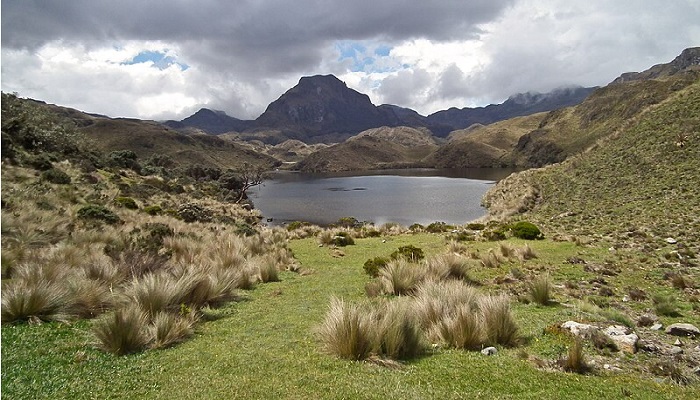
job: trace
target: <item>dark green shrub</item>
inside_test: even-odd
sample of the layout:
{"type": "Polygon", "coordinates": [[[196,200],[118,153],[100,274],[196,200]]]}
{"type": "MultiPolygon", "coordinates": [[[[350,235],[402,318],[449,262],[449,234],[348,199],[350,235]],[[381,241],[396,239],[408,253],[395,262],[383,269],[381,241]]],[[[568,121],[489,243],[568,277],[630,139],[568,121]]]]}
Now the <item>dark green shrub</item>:
{"type": "Polygon", "coordinates": [[[71,180],[70,176],[64,172],[56,168],[52,168],[45,171],[41,174],[41,179],[48,182],[56,184],[70,184],[71,180]]]}
{"type": "Polygon", "coordinates": [[[115,224],[121,221],[120,219],[115,213],[103,206],[94,204],[90,204],[80,208],[77,212],[78,218],[86,220],[103,221],[109,224],[115,224]]]}
{"type": "Polygon", "coordinates": [[[339,232],[333,237],[332,242],[333,244],[340,247],[350,245],[355,245],[354,240],[351,235],[347,232],[339,232]]]}
{"type": "Polygon", "coordinates": [[[29,165],[36,169],[41,171],[45,171],[49,170],[53,168],[52,162],[47,155],[43,153],[33,157],[29,160],[29,165]]]}
{"type": "Polygon", "coordinates": [[[527,240],[539,240],[544,239],[544,236],[536,225],[526,221],[519,221],[511,226],[511,231],[514,237],[527,240]]]}
{"type": "Polygon", "coordinates": [[[461,231],[450,235],[450,239],[457,241],[474,241],[475,239],[475,234],[473,233],[467,232],[465,231],[461,231]]]}
{"type": "Polygon", "coordinates": [[[148,223],[143,226],[145,231],[148,232],[148,236],[152,238],[155,241],[161,244],[163,243],[163,238],[168,237],[174,236],[175,232],[169,225],[163,223],[159,223],[148,223]]]}
{"type": "Polygon", "coordinates": [[[249,224],[243,222],[241,223],[236,224],[236,232],[238,235],[247,236],[252,236],[257,234],[258,233],[255,229],[254,227],[249,224]]]}
{"type": "Polygon", "coordinates": [[[119,207],[130,209],[138,209],[138,206],[134,199],[129,197],[117,197],[114,201],[115,205],[119,207]]]}
{"type": "Polygon", "coordinates": [[[505,230],[504,229],[500,227],[495,227],[497,228],[491,228],[483,231],[481,236],[485,239],[489,241],[498,241],[505,240],[506,238],[505,230]]]}
{"type": "Polygon", "coordinates": [[[180,206],[177,211],[179,218],[186,222],[208,222],[212,220],[212,215],[210,211],[196,204],[192,203],[188,203],[180,206]]]}
{"type": "Polygon", "coordinates": [[[481,223],[470,223],[468,224],[467,225],[467,229],[479,231],[485,229],[485,225],[481,223]]]}
{"type": "Polygon", "coordinates": [[[364,235],[368,238],[379,237],[382,235],[380,231],[374,229],[370,229],[370,230],[365,231],[364,235]]]}
{"type": "Polygon", "coordinates": [[[426,227],[425,230],[430,233],[440,233],[445,232],[453,228],[453,227],[443,222],[433,222],[426,227]]]}
{"type": "Polygon", "coordinates": [[[425,229],[426,228],[422,225],[417,223],[415,223],[409,226],[409,230],[413,232],[419,232],[425,229]]]}
{"type": "Polygon", "coordinates": [[[416,247],[412,245],[408,245],[400,247],[390,255],[390,259],[396,259],[403,258],[410,261],[414,262],[420,260],[424,258],[424,254],[421,248],[416,247]]]}
{"type": "Polygon", "coordinates": [[[386,266],[390,259],[383,257],[374,257],[376,258],[369,259],[364,263],[363,268],[366,274],[372,277],[378,277],[380,269],[386,266]]]}
{"type": "Polygon", "coordinates": [[[358,227],[362,225],[355,217],[342,217],[334,224],[341,227],[352,228],[358,227]]]}
{"type": "Polygon", "coordinates": [[[143,211],[148,214],[153,216],[161,214],[163,210],[161,206],[157,205],[151,205],[143,208],[143,211]]]}
{"type": "Polygon", "coordinates": [[[141,172],[141,167],[137,161],[137,156],[132,150],[128,150],[111,151],[107,156],[108,162],[113,166],[131,169],[136,172],[141,172]]]}
{"type": "Polygon", "coordinates": [[[310,223],[301,221],[294,221],[287,224],[287,227],[286,227],[288,231],[292,231],[300,228],[305,227],[310,225],[310,223]]]}

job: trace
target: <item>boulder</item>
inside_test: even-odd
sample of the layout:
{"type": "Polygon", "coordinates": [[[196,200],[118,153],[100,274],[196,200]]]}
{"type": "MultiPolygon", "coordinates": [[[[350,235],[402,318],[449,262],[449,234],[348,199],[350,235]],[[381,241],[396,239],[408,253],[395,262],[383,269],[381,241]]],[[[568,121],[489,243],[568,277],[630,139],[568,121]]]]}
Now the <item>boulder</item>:
{"type": "Polygon", "coordinates": [[[693,325],[688,323],[676,323],[667,327],[666,332],[668,334],[676,336],[690,336],[695,337],[700,336],[700,329],[693,325]]]}
{"type": "Polygon", "coordinates": [[[630,329],[624,326],[618,325],[614,325],[608,327],[603,331],[615,344],[620,351],[629,354],[634,354],[637,350],[637,343],[639,340],[639,336],[630,329]]]}
{"type": "Polygon", "coordinates": [[[596,326],[580,323],[573,321],[567,321],[561,325],[561,328],[566,330],[576,337],[587,338],[594,332],[598,330],[596,326]]]}

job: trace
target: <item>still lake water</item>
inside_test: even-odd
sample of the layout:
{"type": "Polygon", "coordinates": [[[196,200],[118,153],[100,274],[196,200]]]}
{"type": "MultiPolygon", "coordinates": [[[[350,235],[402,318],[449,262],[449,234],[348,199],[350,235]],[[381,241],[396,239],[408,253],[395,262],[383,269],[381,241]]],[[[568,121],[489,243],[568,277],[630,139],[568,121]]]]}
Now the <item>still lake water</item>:
{"type": "Polygon", "coordinates": [[[315,174],[292,172],[277,172],[261,186],[250,189],[248,193],[256,208],[260,210],[266,219],[272,218],[272,224],[277,225],[293,221],[305,221],[321,225],[333,223],[343,217],[354,217],[361,221],[371,221],[378,225],[392,221],[408,227],[414,223],[427,224],[438,221],[454,224],[462,224],[485,215],[485,210],[480,204],[482,196],[497,181],[515,171],[511,169],[470,169],[450,170],[410,169],[399,170],[365,171],[361,173],[315,174]]]}

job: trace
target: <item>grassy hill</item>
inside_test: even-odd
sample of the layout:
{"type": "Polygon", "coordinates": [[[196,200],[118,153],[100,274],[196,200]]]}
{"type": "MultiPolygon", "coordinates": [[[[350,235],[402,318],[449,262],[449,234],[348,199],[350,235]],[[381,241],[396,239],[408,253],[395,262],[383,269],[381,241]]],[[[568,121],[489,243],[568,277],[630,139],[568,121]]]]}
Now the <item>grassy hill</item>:
{"type": "Polygon", "coordinates": [[[299,163],[295,168],[302,171],[311,172],[323,172],[378,169],[387,168],[401,168],[422,166],[422,160],[434,151],[438,146],[428,130],[424,129],[418,129],[406,127],[399,127],[393,128],[384,127],[367,130],[342,143],[321,149],[311,154],[299,163]]]}
{"type": "Polygon", "coordinates": [[[680,82],[694,78],[695,82],[683,88],[676,80],[653,81],[644,83],[646,87],[655,87],[660,89],[635,103],[617,103],[610,92],[620,96],[619,87],[607,89],[592,98],[591,102],[606,102],[610,108],[600,107],[596,110],[608,110],[607,115],[591,114],[589,108],[565,111],[588,116],[584,121],[607,119],[596,131],[615,132],[599,141],[587,151],[560,164],[524,172],[503,181],[487,194],[484,202],[494,214],[504,212],[525,212],[524,218],[535,219],[557,231],[573,234],[612,236],[621,241],[638,236],[652,248],[661,244],[666,237],[674,237],[697,252],[700,248],[700,154],[700,82],[696,73],[685,75],[680,82]],[[627,110],[638,117],[625,120],[611,117],[627,110]],[[646,104],[655,104],[644,112],[634,111],[646,104]],[[668,99],[660,100],[654,93],[669,94],[668,99]]]}

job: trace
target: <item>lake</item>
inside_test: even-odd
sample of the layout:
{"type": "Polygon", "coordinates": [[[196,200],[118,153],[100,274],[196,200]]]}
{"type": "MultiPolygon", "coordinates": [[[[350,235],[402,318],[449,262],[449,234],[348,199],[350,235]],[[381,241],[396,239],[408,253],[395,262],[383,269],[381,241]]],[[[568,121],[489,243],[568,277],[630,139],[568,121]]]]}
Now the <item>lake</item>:
{"type": "Polygon", "coordinates": [[[482,196],[494,183],[512,173],[514,169],[502,169],[490,168],[449,170],[417,169],[366,171],[352,173],[314,174],[294,172],[276,172],[264,184],[249,190],[248,194],[257,209],[275,226],[293,221],[304,221],[322,225],[332,224],[342,217],[354,217],[361,221],[369,221],[379,225],[390,222],[408,226],[414,223],[427,224],[437,221],[453,224],[462,224],[485,215],[486,211],[480,204],[482,196]]]}

